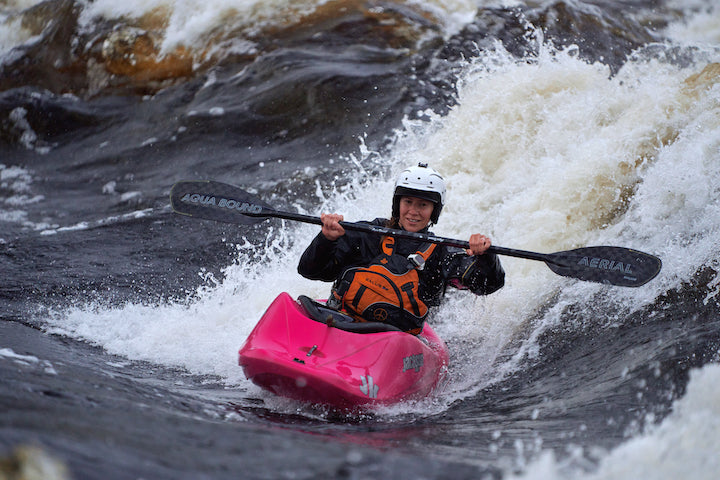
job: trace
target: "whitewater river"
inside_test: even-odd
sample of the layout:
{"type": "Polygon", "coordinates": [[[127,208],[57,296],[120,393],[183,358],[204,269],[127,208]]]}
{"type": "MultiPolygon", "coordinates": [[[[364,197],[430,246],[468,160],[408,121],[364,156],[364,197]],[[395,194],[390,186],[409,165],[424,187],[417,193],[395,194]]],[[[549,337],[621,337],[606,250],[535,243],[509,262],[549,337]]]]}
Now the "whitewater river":
{"type": "Polygon", "coordinates": [[[192,0],[11,0],[0,3],[0,457],[45,464],[44,478],[99,479],[594,479],[715,479],[720,468],[720,8],[715,0],[520,1],[192,0]],[[548,253],[591,245],[616,245],[650,252],[663,260],[661,275],[641,288],[621,288],[557,277],[541,262],[502,257],[507,277],[503,290],[483,298],[451,291],[429,320],[451,350],[448,382],[430,398],[350,415],[271,396],[244,378],[236,353],[270,302],[281,292],[325,298],[330,285],[300,278],[295,267],[318,227],[273,219],[250,227],[179,217],[169,209],[169,190],[176,180],[213,179],[239,185],[279,209],[311,214],[337,210],[350,222],[389,215],[394,178],[404,167],[424,161],[446,176],[448,201],[434,233],[465,240],[471,232],[485,232],[500,246],[548,253]]]}

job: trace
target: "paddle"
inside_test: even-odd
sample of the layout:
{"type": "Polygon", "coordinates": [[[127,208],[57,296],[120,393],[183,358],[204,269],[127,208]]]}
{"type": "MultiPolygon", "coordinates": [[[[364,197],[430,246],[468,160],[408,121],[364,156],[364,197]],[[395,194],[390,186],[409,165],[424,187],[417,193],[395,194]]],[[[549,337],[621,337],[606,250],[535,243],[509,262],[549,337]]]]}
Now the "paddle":
{"type": "MultiPolygon", "coordinates": [[[[622,247],[604,246],[588,247],[546,254],[493,246],[488,250],[497,254],[545,262],[548,267],[556,274],[581,280],[628,287],[638,287],[653,279],[660,271],[662,263],[659,258],[642,252],[622,247]]],[[[188,216],[236,224],[254,224],[270,218],[278,218],[322,225],[321,218],[301,214],[277,211],[254,196],[235,186],[213,181],[183,181],[175,184],[171,191],[171,204],[175,212],[188,216]]],[[[363,223],[355,223],[343,221],[341,225],[348,230],[412,239],[468,249],[468,242],[429,234],[416,233],[363,223]]]]}

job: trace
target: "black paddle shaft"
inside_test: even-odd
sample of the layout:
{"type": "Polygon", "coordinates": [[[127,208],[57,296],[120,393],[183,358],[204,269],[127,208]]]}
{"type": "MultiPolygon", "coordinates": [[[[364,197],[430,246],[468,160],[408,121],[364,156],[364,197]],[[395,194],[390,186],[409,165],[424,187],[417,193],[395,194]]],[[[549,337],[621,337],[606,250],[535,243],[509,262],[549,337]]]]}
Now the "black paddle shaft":
{"type": "MultiPolygon", "coordinates": [[[[642,252],[622,247],[608,246],[596,246],[545,254],[495,246],[491,246],[488,251],[497,254],[544,262],[556,274],[581,280],[630,287],[638,287],[652,280],[661,271],[662,263],[658,257],[642,252]]],[[[319,217],[287,212],[277,211],[253,195],[235,186],[213,181],[183,181],[175,184],[171,191],[171,203],[175,212],[188,216],[236,224],[254,224],[270,218],[277,218],[313,224],[323,225],[319,217]]],[[[342,221],[340,224],[344,229],[440,244],[465,249],[470,247],[467,241],[441,237],[430,234],[412,232],[364,223],[358,223],[342,221]]]]}

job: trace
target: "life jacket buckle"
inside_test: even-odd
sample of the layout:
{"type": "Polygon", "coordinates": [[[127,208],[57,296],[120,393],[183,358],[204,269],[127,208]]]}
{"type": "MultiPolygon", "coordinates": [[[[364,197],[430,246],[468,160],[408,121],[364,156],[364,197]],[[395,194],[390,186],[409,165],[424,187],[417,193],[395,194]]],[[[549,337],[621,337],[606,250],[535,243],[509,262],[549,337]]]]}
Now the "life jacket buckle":
{"type": "Polygon", "coordinates": [[[408,259],[414,267],[416,269],[419,271],[423,270],[425,266],[425,259],[422,255],[418,253],[416,253],[408,255],[408,259]]]}
{"type": "Polygon", "coordinates": [[[329,299],[328,297],[326,302],[326,306],[330,308],[338,311],[342,308],[342,304],[335,296],[331,294],[329,299]]]}

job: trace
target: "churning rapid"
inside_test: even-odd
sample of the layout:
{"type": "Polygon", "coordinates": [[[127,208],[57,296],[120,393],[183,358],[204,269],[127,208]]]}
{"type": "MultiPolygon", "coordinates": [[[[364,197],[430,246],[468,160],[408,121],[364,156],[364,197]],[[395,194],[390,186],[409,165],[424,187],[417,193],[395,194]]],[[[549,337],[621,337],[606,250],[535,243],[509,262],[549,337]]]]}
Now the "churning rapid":
{"type": "Polygon", "coordinates": [[[21,464],[38,464],[46,478],[337,478],[712,479],[720,469],[720,262],[720,9],[713,0],[522,1],[190,0],[113,1],[109,0],[10,0],[0,4],[0,402],[0,465],[3,474],[21,464]],[[167,193],[178,180],[212,179],[238,185],[279,209],[312,214],[336,210],[352,221],[389,215],[394,176],[403,168],[421,161],[442,172],[448,182],[448,201],[434,233],[465,240],[471,232],[485,232],[497,245],[547,253],[596,244],[624,246],[660,256],[664,269],[650,284],[632,290],[558,277],[540,262],[503,257],[506,287],[486,298],[451,291],[429,321],[451,350],[448,381],[431,398],[349,415],[274,397],[245,380],[236,353],[268,305],[280,292],[326,298],[330,285],[301,278],[295,269],[301,253],[319,229],[278,219],[242,228],[172,214],[167,193]]]}

